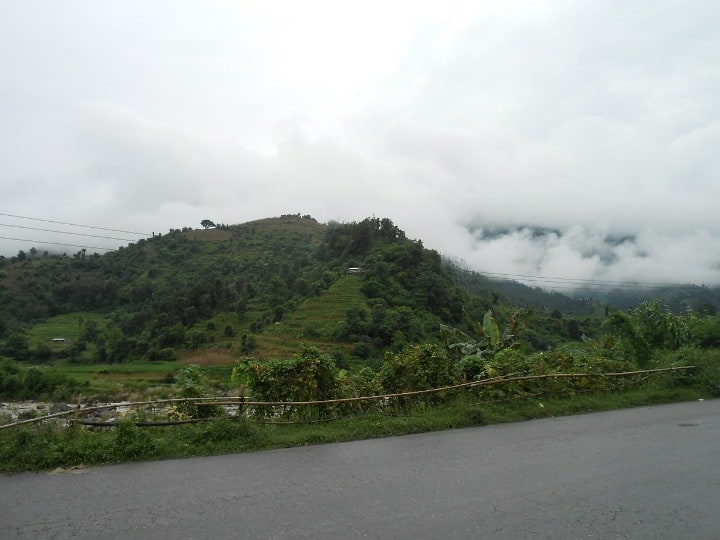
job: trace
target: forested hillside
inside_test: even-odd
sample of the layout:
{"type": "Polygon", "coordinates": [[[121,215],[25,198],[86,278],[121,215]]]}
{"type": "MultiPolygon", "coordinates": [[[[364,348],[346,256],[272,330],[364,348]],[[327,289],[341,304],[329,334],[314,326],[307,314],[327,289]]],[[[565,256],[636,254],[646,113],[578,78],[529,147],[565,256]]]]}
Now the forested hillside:
{"type": "MultiPolygon", "coordinates": [[[[0,261],[0,354],[11,361],[61,365],[80,382],[131,374],[131,369],[83,368],[94,365],[112,366],[132,363],[146,380],[171,380],[177,364],[230,365],[240,358],[252,356],[260,361],[293,356],[302,346],[314,346],[333,357],[339,367],[378,367],[388,352],[399,353],[412,344],[442,343],[441,330],[450,328],[469,336],[478,330],[477,323],[491,314],[499,329],[512,328],[513,347],[527,354],[598,336],[604,311],[597,303],[547,293],[518,284],[498,283],[444,261],[438,252],[424,248],[422,241],[410,239],[389,219],[369,218],[359,222],[320,224],[309,216],[289,215],[237,225],[213,225],[208,219],[203,229],[172,230],[103,255],[78,252],[70,256],[49,255],[34,249],[0,261]]],[[[5,366],[15,374],[18,368],[5,366]]]]}

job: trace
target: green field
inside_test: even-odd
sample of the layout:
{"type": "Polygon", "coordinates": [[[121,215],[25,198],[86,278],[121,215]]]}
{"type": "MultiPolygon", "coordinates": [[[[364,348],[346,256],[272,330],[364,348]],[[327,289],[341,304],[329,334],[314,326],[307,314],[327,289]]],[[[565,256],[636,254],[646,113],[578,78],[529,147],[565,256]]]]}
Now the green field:
{"type": "Polygon", "coordinates": [[[80,337],[82,326],[82,321],[95,321],[101,329],[107,325],[107,316],[98,313],[86,312],[78,312],[80,313],[64,314],[49,318],[42,322],[30,328],[27,333],[29,344],[33,346],[41,343],[52,344],[52,339],[57,338],[63,338],[70,342],[76,340],[80,337]]]}

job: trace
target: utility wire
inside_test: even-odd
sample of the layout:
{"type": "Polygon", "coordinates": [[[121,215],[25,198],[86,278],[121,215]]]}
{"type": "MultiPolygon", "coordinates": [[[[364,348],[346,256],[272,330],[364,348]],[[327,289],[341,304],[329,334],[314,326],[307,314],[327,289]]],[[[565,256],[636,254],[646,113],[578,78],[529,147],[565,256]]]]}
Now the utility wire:
{"type": "MultiPolygon", "coordinates": [[[[491,279],[498,279],[518,282],[522,283],[526,282],[543,284],[554,289],[571,289],[576,290],[580,287],[585,286],[591,287],[595,290],[609,290],[613,287],[651,289],[667,286],[677,287],[683,285],[679,283],[658,283],[631,281],[622,281],[560,277],[492,272],[476,271],[477,274],[483,275],[491,279]]],[[[145,236],[150,236],[152,233],[145,233],[86,225],[37,218],[4,213],[0,213],[1,216],[65,225],[98,230],[145,236]]],[[[130,239],[57,230],[6,224],[0,223],[1,226],[46,232],[131,242],[135,239],[130,239]]],[[[42,241],[13,238],[0,236],[0,239],[33,242],[41,244],[58,245],[111,251],[115,248],[108,248],[42,241]]]]}
{"type": "Polygon", "coordinates": [[[4,213],[0,213],[0,216],[10,217],[50,223],[73,226],[77,227],[101,230],[115,232],[145,236],[151,236],[151,233],[135,232],[131,231],[108,228],[86,225],[57,221],[38,218],[16,215],[4,213]]]}
{"type": "MultiPolygon", "coordinates": [[[[669,285],[657,286],[642,286],[642,287],[626,285],[621,285],[613,286],[603,285],[595,286],[587,285],[583,287],[581,286],[557,285],[547,284],[542,287],[547,291],[568,290],[591,293],[602,292],[611,292],[620,289],[630,289],[651,291],[669,285]]],[[[532,288],[531,286],[519,281],[513,281],[508,279],[507,282],[512,282],[532,288]]],[[[682,289],[683,285],[676,284],[672,287],[677,287],[682,289]]],[[[540,285],[536,285],[538,288],[540,285]]]]}
{"type": "Polygon", "coordinates": [[[80,236],[98,238],[133,242],[137,239],[120,238],[107,236],[96,235],[85,233],[81,233],[57,230],[32,227],[0,223],[0,227],[20,228],[22,229],[46,232],[50,232],[62,234],[80,236]]]}
{"type": "MultiPolygon", "coordinates": [[[[597,285],[603,287],[612,287],[614,286],[628,288],[646,288],[650,289],[667,286],[672,286],[674,287],[685,284],[680,283],[660,282],[656,283],[650,282],[626,281],[603,280],[574,278],[567,278],[548,276],[542,276],[479,271],[476,273],[484,275],[491,279],[499,279],[512,280],[522,282],[533,282],[562,285],[591,286],[597,285]]],[[[578,288],[576,287],[565,287],[568,288],[578,288]]],[[[555,288],[565,288],[559,286],[555,288]]]]}
{"type": "MultiPolygon", "coordinates": [[[[513,279],[512,277],[494,278],[489,275],[490,279],[499,279],[524,283],[533,283],[544,284],[555,288],[576,289],[584,287],[589,287],[594,289],[601,288],[610,289],[620,287],[627,288],[652,289],[664,286],[668,286],[670,284],[642,284],[634,282],[627,282],[607,283],[603,281],[584,280],[578,282],[553,278],[532,278],[519,276],[513,279]]],[[[673,284],[676,286],[681,284],[673,284]]]]}
{"type": "Polygon", "coordinates": [[[42,240],[36,240],[16,238],[8,237],[4,236],[0,236],[0,239],[17,241],[35,243],[39,245],[54,245],[74,247],[90,249],[97,249],[107,251],[114,251],[116,248],[111,248],[95,246],[90,246],[70,244],[65,243],[51,242],[46,241],[42,240]]]}

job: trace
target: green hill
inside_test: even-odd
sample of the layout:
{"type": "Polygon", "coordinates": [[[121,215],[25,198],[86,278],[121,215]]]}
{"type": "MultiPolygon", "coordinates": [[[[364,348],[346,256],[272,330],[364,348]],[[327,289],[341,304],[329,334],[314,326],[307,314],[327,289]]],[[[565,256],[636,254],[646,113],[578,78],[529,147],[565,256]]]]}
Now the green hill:
{"type": "Polygon", "coordinates": [[[235,225],[223,225],[208,229],[175,229],[103,255],[78,252],[70,256],[26,256],[0,259],[0,355],[17,361],[61,365],[81,381],[97,386],[120,379],[159,382],[179,365],[193,363],[208,366],[230,366],[240,357],[251,356],[261,360],[291,356],[305,343],[332,355],[340,366],[377,365],[387,351],[399,351],[409,344],[438,341],[441,324],[469,331],[489,308],[502,327],[521,305],[536,309],[531,330],[526,328],[526,347],[543,350],[561,341],[591,334],[598,326],[587,306],[559,295],[549,295],[533,289],[523,298],[498,291],[497,284],[451,265],[436,252],[411,239],[389,219],[369,218],[359,222],[321,224],[309,216],[288,215],[235,225]],[[563,312],[587,315],[574,322],[563,318],[563,312]]]}

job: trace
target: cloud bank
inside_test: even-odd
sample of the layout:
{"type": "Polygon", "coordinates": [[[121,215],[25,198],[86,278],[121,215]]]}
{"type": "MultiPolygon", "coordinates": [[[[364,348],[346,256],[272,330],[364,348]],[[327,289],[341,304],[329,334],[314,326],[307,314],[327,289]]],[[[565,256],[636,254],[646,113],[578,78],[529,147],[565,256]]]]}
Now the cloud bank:
{"type": "MultiPolygon", "coordinates": [[[[720,154],[720,64],[720,8],[713,2],[587,2],[450,3],[442,9],[418,3],[382,7],[374,2],[350,10],[325,2],[269,8],[263,3],[220,3],[204,8],[192,3],[124,3],[111,8],[72,2],[48,7],[42,18],[20,2],[0,7],[0,115],[0,196],[4,213],[142,232],[198,225],[203,218],[231,224],[286,213],[310,214],[321,221],[388,217],[424,244],[484,272],[600,280],[720,284],[720,154]]],[[[0,240],[5,255],[29,248],[30,239],[58,240],[61,236],[9,227],[29,222],[4,216],[1,236],[28,238],[25,242],[0,240]]],[[[85,245],[115,247],[119,241],[87,237],[85,245]]]]}

